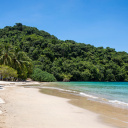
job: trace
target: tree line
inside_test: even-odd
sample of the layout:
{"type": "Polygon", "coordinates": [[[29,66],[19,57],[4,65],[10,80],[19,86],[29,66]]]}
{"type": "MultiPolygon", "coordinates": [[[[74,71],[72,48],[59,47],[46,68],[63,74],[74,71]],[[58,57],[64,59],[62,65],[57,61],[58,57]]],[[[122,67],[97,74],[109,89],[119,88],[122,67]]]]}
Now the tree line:
{"type": "MultiPolygon", "coordinates": [[[[0,30],[0,45],[3,49],[0,49],[0,56],[2,64],[8,65],[13,68],[17,71],[18,77],[24,79],[29,76],[31,77],[35,75],[29,75],[34,74],[38,71],[43,71],[39,74],[46,74],[48,73],[54,77],[59,81],[70,81],[68,80],[75,81],[128,81],[128,53],[124,52],[118,52],[114,49],[109,47],[105,48],[101,47],[95,47],[89,44],[79,43],[72,40],[60,40],[56,37],[42,30],[38,30],[37,28],[23,25],[21,23],[17,23],[13,26],[7,26],[0,30]],[[13,50],[13,54],[12,60],[8,58],[9,59],[4,59],[4,52],[6,48],[3,48],[7,45],[11,45],[9,54],[11,57],[11,47],[13,50]]],[[[35,76],[38,78],[41,76],[35,76]]]]}

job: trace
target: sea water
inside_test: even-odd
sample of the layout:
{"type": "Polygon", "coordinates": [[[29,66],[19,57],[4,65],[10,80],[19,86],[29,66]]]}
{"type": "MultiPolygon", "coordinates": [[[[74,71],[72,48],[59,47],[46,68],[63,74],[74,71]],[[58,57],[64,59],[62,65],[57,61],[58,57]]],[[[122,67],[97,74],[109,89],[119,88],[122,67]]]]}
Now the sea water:
{"type": "MultiPolygon", "coordinates": [[[[3,99],[1,97],[0,99],[0,104],[1,104],[5,103],[3,99]]],[[[0,86],[0,91],[4,89],[3,86],[0,86]]],[[[2,111],[0,109],[0,114],[2,114],[2,111]]]]}
{"type": "Polygon", "coordinates": [[[78,95],[87,97],[91,100],[93,100],[106,103],[113,104],[113,105],[121,107],[121,106],[124,107],[128,108],[128,82],[55,82],[57,83],[53,83],[59,85],[56,87],[51,87],[54,89],[58,89],[64,91],[70,92],[78,95]]]}

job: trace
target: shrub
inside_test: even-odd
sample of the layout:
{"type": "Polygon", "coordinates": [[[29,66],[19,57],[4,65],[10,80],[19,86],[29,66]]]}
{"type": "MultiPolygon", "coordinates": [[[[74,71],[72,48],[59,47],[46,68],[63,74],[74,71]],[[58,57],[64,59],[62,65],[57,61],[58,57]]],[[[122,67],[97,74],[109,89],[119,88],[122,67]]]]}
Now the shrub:
{"type": "Polygon", "coordinates": [[[14,78],[18,77],[17,70],[16,70],[11,67],[4,65],[0,65],[0,75],[3,81],[3,79],[11,79],[13,81],[14,78]]]}
{"type": "Polygon", "coordinates": [[[42,69],[36,68],[35,68],[32,75],[31,76],[32,79],[36,81],[47,82],[52,82],[56,81],[56,79],[53,74],[51,74],[45,71],[40,70],[42,69]]]}

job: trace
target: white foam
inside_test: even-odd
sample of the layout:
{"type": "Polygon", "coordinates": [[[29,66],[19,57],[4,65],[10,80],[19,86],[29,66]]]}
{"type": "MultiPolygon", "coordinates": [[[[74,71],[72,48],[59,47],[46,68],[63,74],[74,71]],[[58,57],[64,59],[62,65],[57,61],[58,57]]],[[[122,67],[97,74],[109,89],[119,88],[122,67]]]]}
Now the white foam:
{"type": "Polygon", "coordinates": [[[77,91],[67,90],[63,89],[54,87],[42,87],[40,88],[52,89],[63,91],[74,93],[77,91]]]}
{"type": "Polygon", "coordinates": [[[52,89],[60,90],[64,91],[64,89],[62,89],[54,87],[42,87],[40,88],[52,89]]]}
{"type": "Polygon", "coordinates": [[[68,90],[63,90],[69,92],[76,93],[76,91],[68,90]]]}
{"type": "Polygon", "coordinates": [[[87,93],[80,92],[80,95],[91,98],[97,99],[99,98],[91,95],[85,94],[87,93]]]}
{"type": "MultiPolygon", "coordinates": [[[[62,88],[50,87],[40,87],[43,88],[54,89],[62,91],[64,91],[72,93],[77,93],[78,95],[77,91],[70,90],[60,89],[62,88]]],[[[86,94],[86,93],[81,92],[79,93],[82,97],[83,96],[91,98],[98,99],[98,97],[86,94]]]]}
{"type": "Polygon", "coordinates": [[[0,103],[5,103],[5,101],[4,100],[0,98],[0,103]]]}
{"type": "Polygon", "coordinates": [[[122,105],[128,106],[128,103],[126,103],[121,101],[115,100],[109,100],[110,103],[114,103],[122,105]]]}

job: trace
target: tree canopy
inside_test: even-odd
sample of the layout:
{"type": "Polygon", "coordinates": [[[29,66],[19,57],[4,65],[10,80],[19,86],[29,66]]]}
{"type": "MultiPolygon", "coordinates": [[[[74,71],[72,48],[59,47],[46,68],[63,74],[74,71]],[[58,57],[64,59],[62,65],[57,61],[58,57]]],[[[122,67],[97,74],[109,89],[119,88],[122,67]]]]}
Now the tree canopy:
{"type": "Polygon", "coordinates": [[[128,81],[128,53],[124,52],[116,52],[115,49],[109,47],[105,48],[101,47],[95,47],[89,44],[79,43],[72,40],[66,40],[64,41],[59,39],[53,35],[50,35],[49,33],[42,30],[38,30],[37,28],[23,25],[21,23],[17,23],[13,26],[7,26],[0,30],[0,45],[2,49],[0,49],[0,56],[1,64],[12,65],[11,67],[18,71],[18,75],[22,78],[26,78],[32,72],[31,68],[37,68],[54,75],[59,82],[65,79],[65,78],[72,81],[128,81]],[[23,70],[20,70],[20,67],[24,67],[23,70]],[[15,57],[13,54],[11,53],[15,53],[15,57]],[[17,50],[20,49],[20,51],[17,50]]]}

